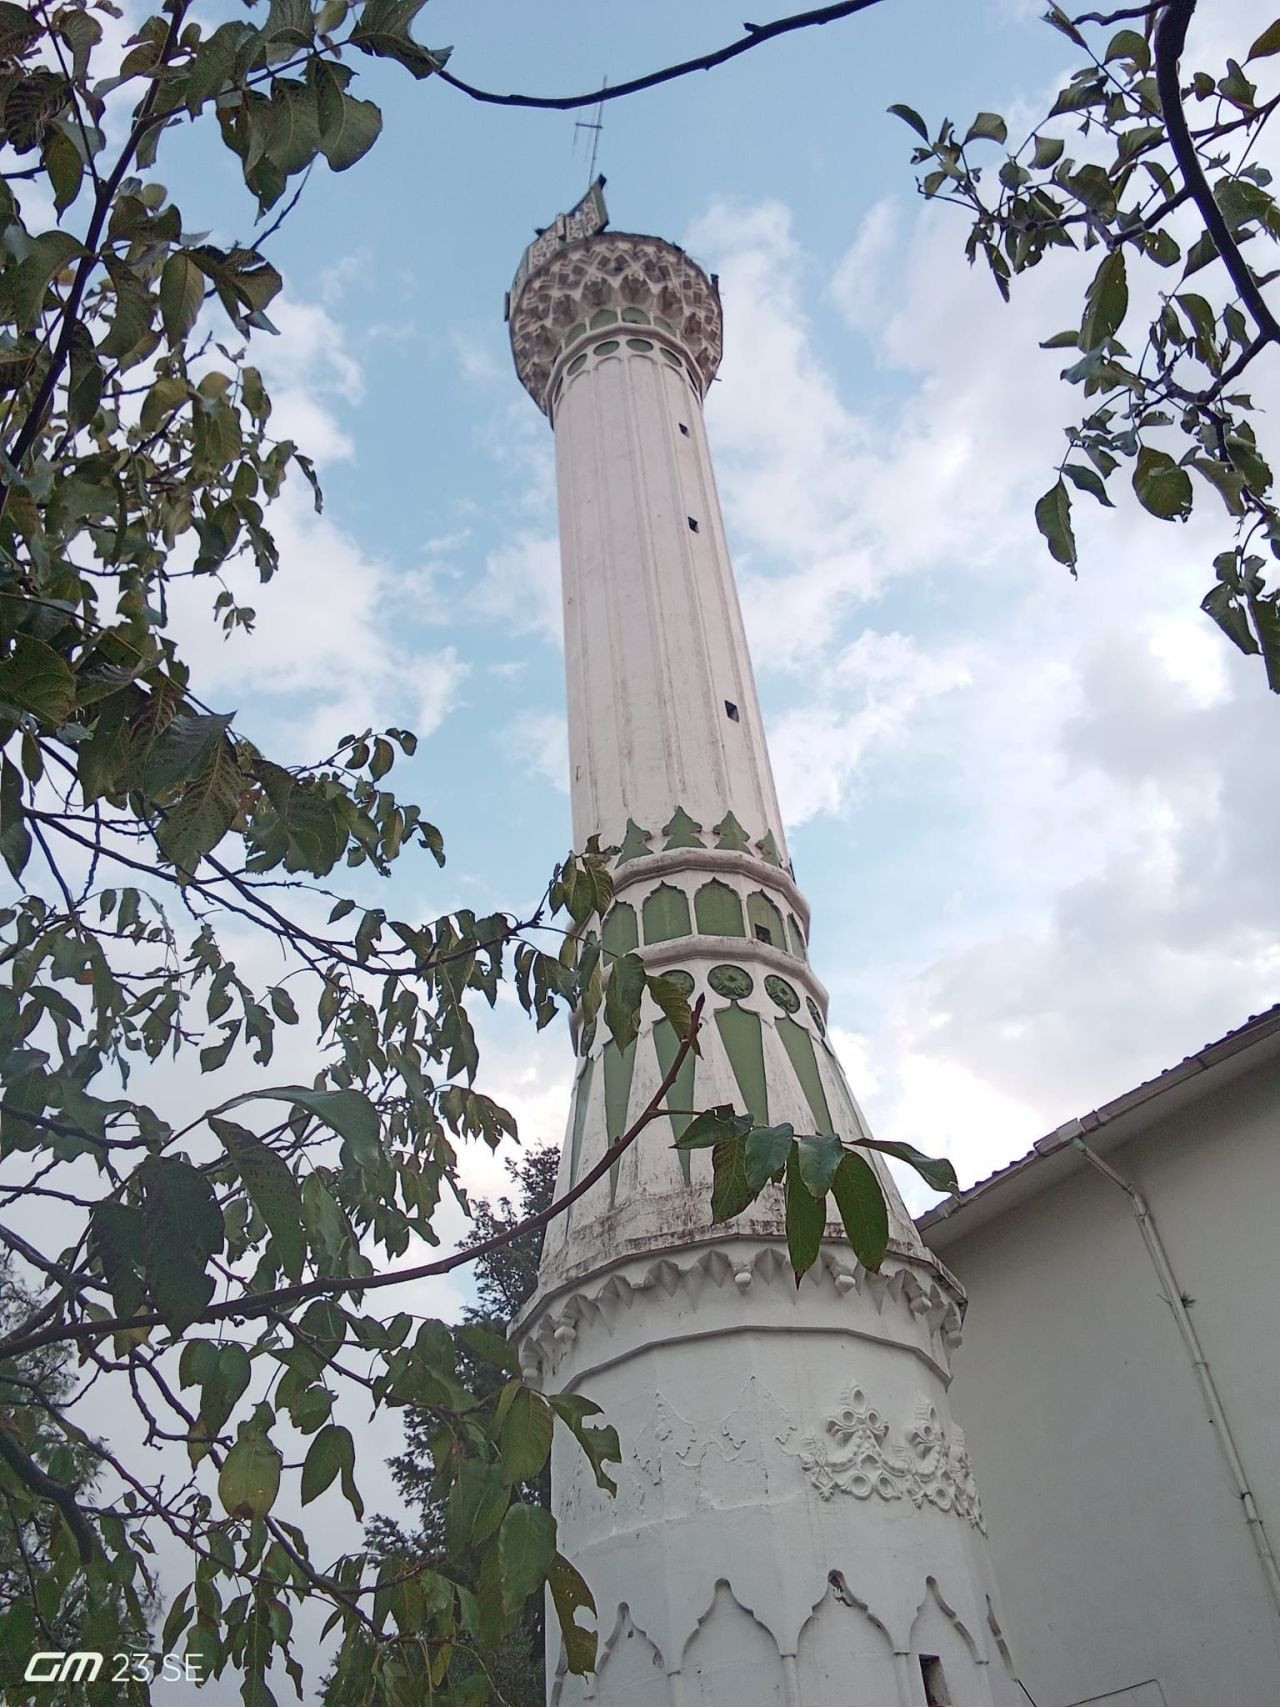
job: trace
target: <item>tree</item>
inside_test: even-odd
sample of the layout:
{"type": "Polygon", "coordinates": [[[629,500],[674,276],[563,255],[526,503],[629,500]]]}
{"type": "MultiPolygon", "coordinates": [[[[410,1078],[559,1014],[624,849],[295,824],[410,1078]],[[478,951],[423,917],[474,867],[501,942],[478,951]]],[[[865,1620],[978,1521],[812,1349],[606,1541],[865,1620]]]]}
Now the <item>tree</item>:
{"type": "MultiPolygon", "coordinates": [[[[65,1347],[52,1346],[0,1363],[0,1410],[19,1425],[0,1437],[0,1451],[9,1462],[20,1457],[19,1485],[0,1489],[0,1615],[17,1627],[27,1626],[27,1650],[80,1650],[93,1639],[83,1592],[61,1597],[51,1617],[46,1609],[52,1596],[39,1590],[42,1579],[55,1584],[75,1558],[66,1545],[71,1536],[54,1521],[62,1516],[74,1524],[78,1505],[97,1479],[101,1468],[91,1447],[64,1434],[57,1421],[69,1401],[76,1378],[65,1347]]],[[[144,1561],[136,1553],[130,1557],[131,1577],[116,1584],[117,1620],[129,1634],[130,1646],[145,1645],[155,1595],[144,1561]]],[[[32,1314],[35,1298],[15,1280],[12,1254],[0,1253],[0,1334],[6,1334],[32,1314]]],[[[25,1665],[14,1666],[15,1653],[0,1654],[0,1688],[7,1694],[19,1686],[25,1665]]],[[[84,1700],[84,1690],[70,1685],[65,1696],[69,1704],[84,1700]]],[[[121,1698],[132,1699],[137,1690],[127,1679],[121,1698]]]]}
{"type": "MultiPolygon", "coordinates": [[[[207,30],[186,0],[169,0],[118,50],[103,35],[114,0],[0,0],[0,846],[17,894],[0,912],[0,1208],[22,1207],[24,1232],[0,1229],[32,1300],[0,1334],[0,1358],[10,1370],[75,1350],[87,1379],[37,1394],[13,1385],[0,1410],[0,1498],[41,1516],[48,1542],[30,1593],[0,1613],[13,1702],[55,1699],[54,1687],[24,1677],[33,1609],[52,1630],[68,1618],[109,1656],[130,1646],[150,1534],[163,1529],[184,1548],[190,1577],[167,1602],[158,1644],[207,1676],[237,1678],[248,1707],[269,1707],[279,1668],[302,1690],[291,1634],[301,1602],[325,1602],[338,1645],[334,1686],[347,1701],[423,1699],[466,1707],[494,1698],[493,1659],[549,1585],[575,1670],[594,1663],[590,1589],[556,1547],[554,1519],[522,1491],[543,1472],[555,1426],[570,1429],[605,1487],[618,1440],[590,1403],[532,1392],[497,1335],[385,1309],[378,1294],[498,1253],[589,1190],[658,1116],[700,1023],[678,986],[602,949],[598,926],[611,901],[610,851],[592,845],[561,862],[533,914],[398,919],[360,897],[401,858],[445,860],[440,831],[386,782],[413,733],[365,729],[310,765],[284,766],[201,695],[168,621],[169,592],[180,578],[205,587],[224,631],[254,624],[221,579],[224,564],[247,556],[265,581],[281,569],[267,511],[288,477],[317,481],[304,451],[271,433],[271,398],[248,356],[283,282],[266,252],[314,169],[353,170],[379,136],[379,109],[352,91],[358,64],[373,56],[435,83],[446,61],[410,33],[422,0],[281,0],[207,30]],[[540,1028],[569,1006],[628,1045],[646,1003],[672,1020],[681,1050],[650,1104],[560,1202],[446,1256],[392,1266],[439,1239],[434,1217],[446,1191],[463,1202],[458,1147],[515,1135],[512,1116],[477,1088],[476,1003],[494,1003],[505,979],[540,1028]],[[411,1410],[426,1433],[442,1507],[440,1546],[405,1562],[362,1551],[320,1559],[288,1504],[342,1496],[361,1519],[356,1438],[345,1419],[355,1403],[411,1410]],[[253,242],[201,238],[154,173],[169,138],[188,125],[217,126],[263,226],[253,242]],[[281,974],[265,988],[251,983],[225,949],[226,920],[279,948],[281,974]],[[160,1474],[133,1442],[86,1429],[102,1390],[130,1409],[142,1443],[168,1449],[160,1474]],[[315,1038],[308,1084],[274,1083],[268,1070],[281,1026],[315,1038]],[[179,1090],[154,1107],[135,1082],[164,1055],[188,1065],[179,1090]],[[31,1442],[56,1429],[85,1470],[45,1471],[31,1442]],[[209,1102],[199,1076],[226,1068],[244,1088],[209,1102]]],[[[815,1261],[830,1192],[862,1261],[877,1267],[888,1239],[883,1197],[866,1160],[834,1135],[757,1128],[728,1108],[704,1111],[680,1142],[713,1147],[717,1221],[782,1183],[796,1272],[815,1261]]],[[[84,1686],[88,1701],[118,1701],[121,1681],[111,1666],[84,1686]]],[[[944,1185],[950,1170],[901,1150],[944,1185]]]]}
{"type": "MultiPolygon", "coordinates": [[[[411,1532],[397,1519],[379,1515],[366,1528],[366,1544],[378,1559],[395,1558],[407,1563],[433,1554],[444,1544],[446,1501],[439,1484],[439,1469],[431,1449],[431,1416],[410,1411],[406,1420],[406,1450],[391,1461],[395,1482],[407,1510],[415,1514],[416,1526],[411,1532]]],[[[514,1319],[536,1288],[543,1238],[542,1230],[516,1235],[476,1262],[475,1275],[478,1303],[464,1310],[463,1323],[505,1339],[514,1319]]],[[[541,1606],[531,1598],[521,1618],[491,1657],[490,1670],[498,1697],[512,1707],[540,1707],[545,1698],[543,1619],[541,1606]]],[[[560,1154],[557,1147],[542,1147],[508,1160],[506,1166],[516,1190],[514,1202],[504,1195],[495,1206],[479,1202],[474,1213],[475,1228],[485,1240],[509,1233],[553,1203],[560,1154]]],[[[550,1469],[545,1465],[520,1487],[523,1500],[550,1507],[550,1469]]],[[[491,1365],[471,1359],[467,1385],[485,1397],[498,1385],[491,1365]]],[[[331,1707],[342,1707],[338,1697],[330,1696],[331,1707]]]]}
{"type": "Polygon", "coordinates": [[[1264,96],[1251,76],[1275,75],[1274,57],[1280,53],[1280,18],[1220,69],[1187,71],[1180,63],[1197,0],[1163,1],[1074,17],[1053,3],[1046,20],[1086,56],[1039,125],[1012,149],[1003,116],[979,112],[962,137],[948,119],[934,131],[908,106],[890,108],[922,138],[913,155],[924,197],[962,206],[973,220],[965,251],[972,263],[981,254],[1006,301],[1014,279],[1064,249],[1094,250],[1100,257],[1083,302],[1079,326],[1053,333],[1043,347],[1075,352],[1062,377],[1088,401],[1071,426],[1055,480],[1036,505],[1036,522],[1053,557],[1076,574],[1072,490],[1111,508],[1108,481],[1127,463],[1136,498],[1148,513],[1167,522],[1187,520],[1199,495],[1229,516],[1234,542],[1212,560],[1215,579],[1201,606],[1243,652],[1261,656],[1271,689],[1280,693],[1280,587],[1266,557],[1280,558],[1280,523],[1272,469],[1258,444],[1246,377],[1265,350],[1280,348],[1280,326],[1264,292],[1279,274],[1249,257],[1280,240],[1280,210],[1271,191],[1272,174],[1254,158],[1261,132],[1280,104],[1280,89],[1264,96]],[[976,163],[1003,150],[998,170],[976,163]]]}

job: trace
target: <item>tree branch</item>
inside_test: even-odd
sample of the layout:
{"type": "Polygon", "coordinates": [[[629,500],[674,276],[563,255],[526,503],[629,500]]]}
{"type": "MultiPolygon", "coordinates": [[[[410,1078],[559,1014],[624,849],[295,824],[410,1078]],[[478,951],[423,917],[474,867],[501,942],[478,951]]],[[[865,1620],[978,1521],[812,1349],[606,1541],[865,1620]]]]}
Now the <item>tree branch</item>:
{"type": "Polygon", "coordinates": [[[1209,233],[1243,303],[1247,307],[1265,341],[1280,343],[1280,328],[1234,238],[1208,184],[1183,110],[1179,74],[1179,63],[1197,0],[1170,0],[1155,31],[1154,56],[1157,85],[1171,150],[1209,233]]]}
{"type": "Polygon", "coordinates": [[[563,111],[595,105],[602,101],[618,99],[683,77],[695,71],[710,70],[779,36],[833,22],[869,9],[881,0],[844,0],[839,4],[832,4],[786,17],[766,25],[744,24],[747,35],[742,39],[709,54],[666,67],[658,71],[618,84],[609,84],[585,94],[562,97],[531,96],[517,93],[501,94],[480,89],[461,80],[442,68],[434,74],[441,80],[476,101],[503,106],[563,111]]]}
{"type": "MultiPolygon", "coordinates": [[[[650,1123],[662,1114],[664,1103],[690,1050],[695,1047],[705,997],[699,997],[692,1009],[690,1031],[681,1044],[666,1075],[633,1125],[607,1148],[597,1164],[569,1191],[543,1210],[524,1219],[491,1238],[463,1248],[449,1256],[410,1268],[361,1277],[323,1276],[264,1294],[243,1296],[208,1308],[197,1318],[199,1324],[228,1319],[243,1320],[270,1314],[316,1296],[367,1292],[449,1273],[548,1225],[602,1179],[650,1123]]],[[[152,1313],[82,1323],[11,1336],[0,1342],[0,1357],[18,1356],[53,1342],[103,1338],[112,1333],[165,1325],[160,1314],[152,1313]]]]}

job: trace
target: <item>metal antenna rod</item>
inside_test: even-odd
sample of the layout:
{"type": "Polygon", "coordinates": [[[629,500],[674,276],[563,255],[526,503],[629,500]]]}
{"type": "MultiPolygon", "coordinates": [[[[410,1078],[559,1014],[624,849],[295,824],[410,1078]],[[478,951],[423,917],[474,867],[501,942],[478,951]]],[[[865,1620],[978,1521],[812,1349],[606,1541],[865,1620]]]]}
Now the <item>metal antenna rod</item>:
{"type": "MultiPolygon", "coordinates": [[[[587,179],[587,189],[595,182],[597,159],[603,122],[604,97],[602,92],[593,121],[576,121],[574,127],[574,139],[576,148],[577,132],[588,131],[593,133],[591,146],[587,179]]],[[[601,82],[602,91],[607,87],[607,76],[601,82]]]]}

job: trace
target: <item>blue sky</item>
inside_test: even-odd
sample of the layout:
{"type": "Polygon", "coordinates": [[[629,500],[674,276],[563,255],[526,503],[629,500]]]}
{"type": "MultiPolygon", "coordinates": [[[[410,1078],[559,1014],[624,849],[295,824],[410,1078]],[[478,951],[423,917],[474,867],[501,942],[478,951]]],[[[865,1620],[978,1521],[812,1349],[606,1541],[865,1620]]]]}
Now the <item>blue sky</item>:
{"type": "MultiPolygon", "coordinates": [[[[1073,263],[1024,283],[1010,309],[962,259],[964,224],[913,195],[909,131],[883,110],[893,99],[963,120],[985,106],[1031,122],[1043,112],[1071,51],[1018,0],[957,6],[887,2],[879,9],[607,108],[600,157],[613,224],[678,239],[722,279],[727,351],[707,416],[797,871],[814,909],[813,952],[855,1087],[881,1133],[951,1154],[967,1179],[1023,1151],[1040,1132],[1157,1072],[1275,997],[1276,913],[1267,873],[1277,706],[1196,609],[1222,530],[1213,514],[1176,528],[1127,507],[1081,520],[1084,563],[1078,584],[1046,557],[1031,518],[1074,402],[1037,340],[1076,320],[1084,276],[1073,263]]],[[[444,830],[451,860],[438,878],[425,860],[396,876],[392,905],[429,915],[455,904],[521,907],[568,843],[551,433],[514,378],[502,318],[502,295],[531,231],[578,197],[587,173],[571,115],[500,111],[379,64],[360,72],[384,106],[384,138],[354,172],[317,175],[271,250],[287,279],[277,338],[260,350],[282,424],[320,459],[329,503],[317,524],[294,490],[280,507],[283,575],[258,598],[260,634],[226,648],[189,623],[209,696],[300,759],[368,722],[417,726],[427,738],[401,782],[444,830]]],[[[649,3],[640,14],[569,0],[548,8],[433,0],[416,27],[428,44],[454,43],[453,70],[485,88],[569,93],[734,39],[741,5],[649,3]]],[[[559,1138],[569,1058],[559,1027],[538,1039],[504,1013],[492,1028],[491,1090],[511,1098],[529,1137],[559,1138]]],[[[222,226],[242,207],[231,160],[190,142],[181,158],[187,223],[222,226]]],[[[1214,11],[1227,51],[1246,36],[1252,11],[1237,0],[1214,11]]]]}

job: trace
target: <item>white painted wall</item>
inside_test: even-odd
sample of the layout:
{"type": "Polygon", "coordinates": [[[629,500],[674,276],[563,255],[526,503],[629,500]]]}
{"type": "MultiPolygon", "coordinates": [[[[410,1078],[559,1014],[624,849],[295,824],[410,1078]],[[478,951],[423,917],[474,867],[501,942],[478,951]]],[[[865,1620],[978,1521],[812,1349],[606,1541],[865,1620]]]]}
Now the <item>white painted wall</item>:
{"type": "MultiPolygon", "coordinates": [[[[966,1229],[963,1212],[926,1230],[926,1236],[969,1292],[970,1304],[951,1397],[970,1434],[1015,1661],[1037,1707],[1101,1701],[1121,1707],[1264,1707],[1280,1700],[1280,1625],[1185,1351],[1124,1192],[1075,1157],[1056,1184],[1010,1208],[966,1229]]],[[[1146,1196],[1190,1310],[1273,1544],[1280,1528],[1280,1063],[1265,1061],[1191,1100],[1185,1093],[1148,1104],[1147,1125],[1105,1157],[1146,1196]]]]}

